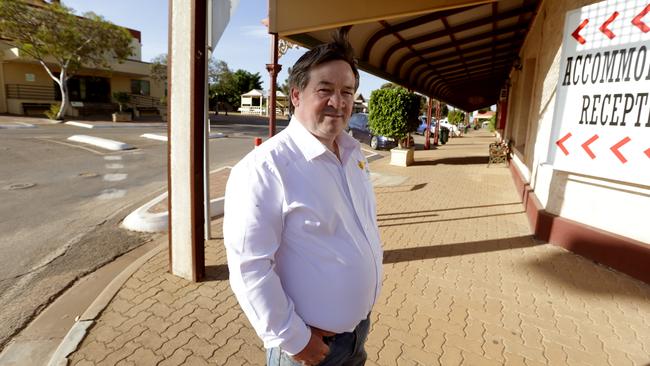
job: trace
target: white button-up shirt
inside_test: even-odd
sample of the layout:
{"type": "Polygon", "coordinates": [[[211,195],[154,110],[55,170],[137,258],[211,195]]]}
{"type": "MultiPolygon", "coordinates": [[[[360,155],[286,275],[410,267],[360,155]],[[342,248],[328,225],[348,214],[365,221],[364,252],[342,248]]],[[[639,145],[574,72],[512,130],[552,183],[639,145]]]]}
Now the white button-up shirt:
{"type": "Polygon", "coordinates": [[[356,140],[344,133],[337,137],[341,162],[294,117],[287,128],[251,152],[232,169],[226,188],[223,229],[230,273],[230,284],[243,310],[267,348],[279,347],[292,355],[301,351],[307,344],[311,335],[309,325],[336,333],[352,331],[358,323],[367,317],[379,294],[382,275],[382,252],[376,218],[376,206],[367,163],[356,140]]]}

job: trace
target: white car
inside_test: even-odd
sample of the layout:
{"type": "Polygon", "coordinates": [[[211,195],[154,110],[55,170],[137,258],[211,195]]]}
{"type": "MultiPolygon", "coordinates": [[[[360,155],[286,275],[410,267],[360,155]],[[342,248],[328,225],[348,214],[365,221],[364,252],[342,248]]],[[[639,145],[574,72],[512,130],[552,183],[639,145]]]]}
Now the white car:
{"type": "Polygon", "coordinates": [[[448,128],[450,132],[450,136],[455,137],[460,136],[460,132],[459,128],[455,125],[448,123],[449,122],[445,119],[442,119],[440,123],[441,126],[446,127],[448,128]]]}

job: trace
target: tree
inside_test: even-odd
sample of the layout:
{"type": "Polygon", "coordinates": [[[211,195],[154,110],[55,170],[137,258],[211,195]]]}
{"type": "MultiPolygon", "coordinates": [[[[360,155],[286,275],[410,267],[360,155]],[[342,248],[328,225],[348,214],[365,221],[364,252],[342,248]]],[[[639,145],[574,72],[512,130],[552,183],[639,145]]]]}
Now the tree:
{"type": "Polygon", "coordinates": [[[168,59],[167,54],[162,54],[157,56],[151,61],[150,74],[151,79],[155,82],[162,84],[165,90],[165,94],[161,100],[161,102],[164,106],[166,104],[167,94],[167,67],[168,59]]]}
{"type": "Polygon", "coordinates": [[[441,116],[447,116],[449,112],[449,108],[447,104],[443,102],[439,102],[441,103],[441,116]]]}
{"type": "Polygon", "coordinates": [[[120,62],[133,54],[131,43],[132,37],[128,31],[105,20],[100,16],[91,12],[83,14],[83,17],[77,17],[72,9],[55,2],[41,6],[28,5],[20,0],[0,0],[0,37],[6,43],[38,61],[44,68],[48,74],[59,86],[62,98],[61,106],[55,119],[62,119],[69,104],[69,96],[67,90],[67,81],[83,66],[105,68],[110,69],[111,57],[120,62]]]}
{"type": "Polygon", "coordinates": [[[224,78],[229,77],[232,73],[225,61],[214,59],[210,59],[208,66],[208,84],[217,84],[221,82],[224,78]]]}
{"type": "MultiPolygon", "coordinates": [[[[289,77],[287,77],[283,83],[277,88],[285,94],[285,95],[290,96],[290,90],[289,81],[289,77]]],[[[288,75],[291,75],[292,69],[292,67],[289,67],[288,70],[288,75]]]]}
{"type": "Polygon", "coordinates": [[[167,67],[168,59],[167,54],[162,54],[155,57],[151,62],[150,75],[151,79],[155,81],[160,83],[167,84],[167,67]]]}
{"type": "Polygon", "coordinates": [[[490,132],[494,132],[496,129],[496,115],[492,115],[489,120],[489,130],[490,132]]]}
{"type": "Polygon", "coordinates": [[[240,106],[240,96],[245,93],[253,89],[262,89],[261,78],[260,73],[251,73],[245,70],[239,69],[233,73],[229,68],[226,62],[219,60],[211,60],[208,66],[208,80],[210,84],[209,93],[212,106],[218,102],[225,103],[236,109],[240,106]]]}
{"type": "Polygon", "coordinates": [[[381,85],[380,89],[391,89],[400,88],[402,87],[398,85],[391,82],[389,82],[381,85]]]}
{"type": "Polygon", "coordinates": [[[385,88],[374,90],[371,94],[369,105],[369,128],[373,135],[381,135],[393,138],[402,146],[402,140],[411,132],[415,131],[419,125],[418,115],[420,103],[420,97],[410,92],[403,88],[385,88]]]}
{"type": "MultiPolygon", "coordinates": [[[[234,89],[238,91],[237,95],[238,99],[240,95],[245,93],[253,89],[262,89],[261,78],[260,73],[251,73],[245,70],[239,69],[233,74],[234,84],[234,89]]],[[[236,104],[239,105],[239,103],[236,104]]]]}
{"type": "Polygon", "coordinates": [[[465,113],[459,110],[453,110],[448,113],[448,119],[449,123],[457,125],[463,123],[465,119],[465,113]]]}
{"type": "MultiPolygon", "coordinates": [[[[209,96],[210,104],[216,107],[215,109],[218,114],[219,107],[219,103],[224,103],[229,105],[233,105],[240,99],[239,95],[236,95],[236,91],[233,87],[233,74],[225,61],[217,60],[211,60],[208,65],[209,96]]],[[[228,111],[226,107],[225,108],[226,116],[228,111]]]]}

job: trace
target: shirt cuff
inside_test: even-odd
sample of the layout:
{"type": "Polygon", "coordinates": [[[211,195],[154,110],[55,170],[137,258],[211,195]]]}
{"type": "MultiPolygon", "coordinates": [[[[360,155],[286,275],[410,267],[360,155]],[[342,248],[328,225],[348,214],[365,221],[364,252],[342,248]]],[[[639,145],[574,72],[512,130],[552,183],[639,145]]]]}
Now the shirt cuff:
{"type": "Polygon", "coordinates": [[[302,326],[296,328],[295,336],[292,337],[283,341],[280,346],[281,349],[291,356],[297,354],[304,349],[307,345],[311,337],[311,331],[310,327],[303,324],[301,324],[302,326]]]}

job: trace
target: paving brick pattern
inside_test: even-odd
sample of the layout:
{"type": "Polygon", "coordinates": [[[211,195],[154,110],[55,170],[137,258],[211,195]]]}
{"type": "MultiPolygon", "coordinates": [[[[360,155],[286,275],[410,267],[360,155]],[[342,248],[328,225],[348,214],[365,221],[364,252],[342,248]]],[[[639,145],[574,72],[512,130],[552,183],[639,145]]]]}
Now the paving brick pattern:
{"type": "MultiPolygon", "coordinates": [[[[561,249],[534,239],[508,170],[502,165],[487,166],[487,144],[494,139],[486,133],[473,132],[464,137],[452,139],[438,150],[416,151],[417,165],[407,168],[391,167],[385,158],[371,163],[373,171],[394,176],[408,176],[407,180],[398,186],[376,187],[379,224],[385,249],[383,292],[372,314],[372,326],[367,345],[370,365],[650,365],[650,286],[561,249]]],[[[164,252],[152,258],[128,280],[98,320],[71,359],[73,365],[264,365],[264,353],[261,344],[239,307],[228,285],[225,253],[221,239],[209,241],[206,251],[207,281],[194,284],[167,273],[167,258],[164,252]]],[[[213,235],[221,236],[221,219],[213,221],[213,235]]]]}

